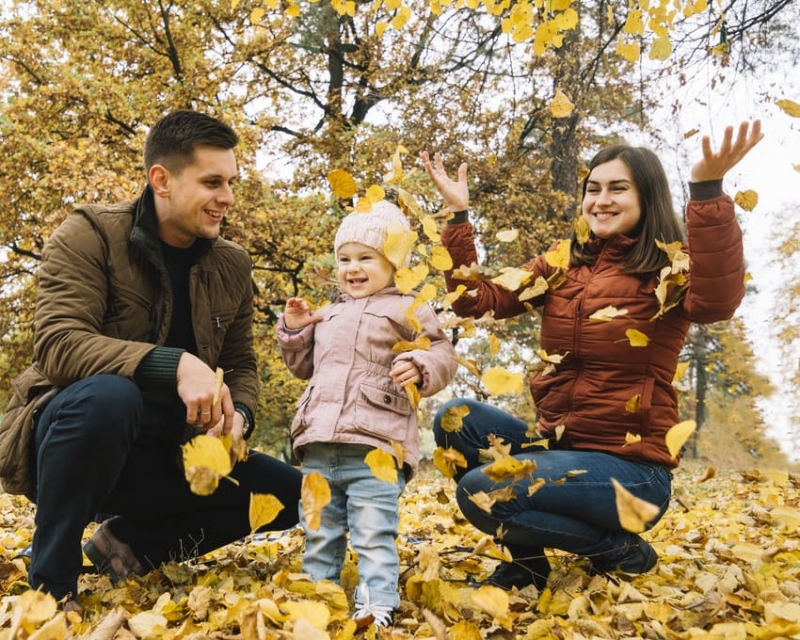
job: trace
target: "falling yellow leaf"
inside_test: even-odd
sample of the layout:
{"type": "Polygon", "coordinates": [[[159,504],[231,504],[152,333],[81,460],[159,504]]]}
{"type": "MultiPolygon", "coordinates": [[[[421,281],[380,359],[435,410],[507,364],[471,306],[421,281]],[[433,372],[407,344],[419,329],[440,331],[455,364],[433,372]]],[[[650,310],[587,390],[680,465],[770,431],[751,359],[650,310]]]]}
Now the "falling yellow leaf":
{"type": "Polygon", "coordinates": [[[426,336],[419,336],[413,341],[402,340],[393,345],[392,350],[393,353],[401,353],[416,350],[430,350],[431,344],[430,338],[426,336]]]}
{"type": "Polygon", "coordinates": [[[523,302],[539,296],[546,292],[549,287],[548,283],[542,276],[538,276],[532,286],[526,288],[518,295],[518,299],[523,302]]]}
{"type": "Polygon", "coordinates": [[[510,291],[515,291],[528,282],[533,275],[530,271],[522,269],[510,267],[501,268],[501,275],[491,279],[492,282],[510,291]]]}
{"type": "Polygon", "coordinates": [[[338,169],[330,172],[327,177],[329,183],[334,193],[338,198],[348,199],[355,195],[357,191],[357,186],[355,181],[350,173],[342,169],[338,169]]]}
{"type": "Polygon", "coordinates": [[[686,361],[682,362],[679,362],[676,368],[676,370],[673,378],[673,382],[678,382],[683,378],[691,363],[690,361],[686,361]]]}
{"type": "Polygon", "coordinates": [[[489,334],[488,338],[490,350],[490,356],[494,357],[498,354],[501,346],[501,343],[497,336],[493,334],[489,334]]]}
{"type": "Polygon", "coordinates": [[[391,443],[394,454],[396,461],[396,467],[402,469],[406,459],[408,452],[402,444],[402,443],[396,441],[392,441],[391,443]]]}
{"type": "Polygon", "coordinates": [[[635,329],[627,329],[625,334],[629,342],[632,347],[645,347],[649,344],[650,338],[643,333],[635,329]]]}
{"type": "Polygon", "coordinates": [[[555,431],[556,440],[557,442],[561,440],[565,431],[566,427],[562,424],[557,426],[554,431],[555,431]]]}
{"type": "Polygon", "coordinates": [[[321,511],[331,502],[331,494],[330,487],[326,479],[322,475],[317,472],[312,472],[303,476],[301,488],[301,502],[307,527],[313,530],[318,530],[321,524],[321,511]]]}
{"type": "Polygon", "coordinates": [[[228,450],[219,438],[201,433],[181,447],[186,480],[190,483],[190,489],[197,495],[211,495],[216,489],[220,478],[231,472],[231,458],[228,450]]]}
{"type": "Polygon", "coordinates": [[[387,184],[398,184],[402,182],[405,176],[402,163],[402,158],[403,154],[407,154],[408,150],[402,145],[398,145],[391,159],[391,170],[383,176],[383,181],[387,184]]]}
{"type": "Polygon", "coordinates": [[[507,394],[521,394],[524,387],[524,377],[522,373],[516,372],[511,372],[502,368],[492,368],[485,371],[481,379],[482,384],[492,396],[507,394]]]}
{"type": "Polygon", "coordinates": [[[753,211],[758,202],[758,195],[756,191],[752,190],[747,190],[743,191],[738,191],[735,195],[734,202],[746,211],[753,211]]]}
{"type": "Polygon", "coordinates": [[[554,118],[565,118],[571,115],[574,109],[574,105],[567,96],[561,89],[557,89],[553,100],[550,107],[551,113],[554,118]]]}
{"type": "Polygon", "coordinates": [[[434,246],[431,250],[430,263],[433,268],[442,271],[446,271],[452,269],[453,265],[453,262],[449,252],[445,247],[439,246],[434,246]]]}
{"type": "Polygon", "coordinates": [[[467,461],[462,453],[452,448],[445,449],[442,447],[437,447],[433,453],[433,462],[436,469],[446,477],[451,478],[456,474],[456,467],[467,468],[467,461]]]}
{"type": "Polygon", "coordinates": [[[476,360],[469,359],[458,356],[454,356],[454,360],[459,364],[467,369],[471,373],[477,377],[482,377],[482,372],[476,360]]]}
{"type": "Polygon", "coordinates": [[[397,466],[395,458],[387,452],[381,449],[375,448],[366,455],[365,462],[369,467],[373,475],[380,480],[391,483],[397,482],[397,466]]]}
{"type": "Polygon", "coordinates": [[[636,444],[641,442],[642,438],[640,434],[634,434],[627,431],[625,438],[625,443],[622,447],[627,446],[632,444],[636,444]]]}
{"type": "Polygon", "coordinates": [[[782,110],[788,115],[795,118],[800,118],[800,104],[794,101],[787,99],[781,99],[776,101],[777,106],[782,110]]]}
{"type": "Polygon", "coordinates": [[[475,504],[478,508],[487,513],[491,513],[491,510],[496,501],[492,496],[483,491],[480,491],[468,496],[469,500],[475,504]]]}
{"type": "Polygon", "coordinates": [[[468,405],[457,405],[448,407],[443,413],[440,424],[441,428],[446,432],[458,432],[462,429],[463,423],[463,418],[467,416],[470,411],[468,405]]]}
{"type": "Polygon", "coordinates": [[[683,134],[684,139],[688,139],[698,134],[701,131],[697,128],[694,128],[687,131],[683,134]]]}
{"type": "Polygon", "coordinates": [[[499,241],[506,243],[514,241],[518,236],[520,232],[516,229],[511,229],[507,230],[502,230],[497,232],[496,236],[499,241]]]}
{"type": "Polygon", "coordinates": [[[576,241],[581,245],[585,244],[589,239],[591,231],[587,221],[582,216],[578,216],[573,223],[576,241]]]}
{"type": "Polygon", "coordinates": [[[613,306],[610,305],[596,311],[589,316],[589,320],[597,322],[610,322],[615,318],[627,314],[629,310],[625,309],[620,310],[613,306]]]}
{"type": "Polygon", "coordinates": [[[552,267],[560,269],[568,269],[570,262],[570,246],[571,242],[568,240],[559,240],[555,249],[554,249],[545,253],[545,260],[552,267]]]}
{"type": "Polygon", "coordinates": [[[452,305],[467,289],[465,285],[458,285],[455,290],[445,295],[442,301],[443,309],[449,309],[452,305]]]}
{"type": "Polygon", "coordinates": [[[620,526],[627,531],[634,533],[640,533],[646,530],[648,523],[658,516],[659,512],[658,506],[641,499],[633,495],[618,482],[615,478],[610,478],[615,491],[616,505],[620,526]]]}
{"type": "Polygon", "coordinates": [[[546,485],[546,480],[543,478],[535,478],[531,483],[528,488],[527,492],[527,496],[530,497],[540,489],[546,485]]]}
{"type": "Polygon", "coordinates": [[[249,510],[249,518],[251,530],[253,532],[272,522],[285,507],[278,498],[271,494],[251,494],[249,510]]]}
{"type": "Polygon", "coordinates": [[[402,294],[407,294],[420,284],[427,276],[429,272],[427,264],[419,264],[412,268],[400,268],[395,273],[395,285],[402,294]]]}
{"type": "Polygon", "coordinates": [[[407,396],[412,409],[416,409],[419,405],[421,398],[418,386],[413,382],[409,381],[402,386],[407,396]]]}
{"type": "Polygon", "coordinates": [[[672,458],[676,459],[680,453],[681,449],[692,434],[696,428],[696,424],[694,420],[688,420],[679,423],[671,427],[668,431],[665,437],[666,444],[672,458]]]}
{"type": "Polygon", "coordinates": [[[418,236],[416,232],[404,229],[402,226],[396,223],[390,223],[387,227],[387,235],[386,240],[383,246],[383,253],[388,260],[398,269],[404,266],[407,258],[418,236]]]}
{"type": "Polygon", "coordinates": [[[715,477],[716,473],[716,471],[715,467],[711,466],[706,469],[704,476],[698,481],[701,483],[706,481],[715,477]]]}
{"type": "Polygon", "coordinates": [[[504,455],[482,469],[489,478],[495,482],[501,482],[511,478],[520,479],[528,476],[534,473],[537,467],[535,460],[531,459],[522,459],[509,455],[504,455]]]}
{"type": "Polygon", "coordinates": [[[638,411],[640,406],[640,401],[641,397],[640,394],[636,394],[627,401],[625,405],[625,412],[630,414],[638,411]]]}
{"type": "Polygon", "coordinates": [[[421,221],[423,232],[431,241],[435,243],[440,242],[441,238],[438,229],[437,224],[434,218],[430,216],[424,216],[421,221]]]}

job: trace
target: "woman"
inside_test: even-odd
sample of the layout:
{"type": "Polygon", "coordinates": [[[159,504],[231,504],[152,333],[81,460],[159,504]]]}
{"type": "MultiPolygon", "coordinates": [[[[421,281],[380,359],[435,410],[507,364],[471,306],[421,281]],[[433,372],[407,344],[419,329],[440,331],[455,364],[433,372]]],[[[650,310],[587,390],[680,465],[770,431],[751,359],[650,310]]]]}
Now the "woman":
{"type": "MultiPolygon", "coordinates": [[[[543,550],[554,547],[589,559],[595,572],[645,573],[657,564],[657,555],[649,542],[620,526],[612,478],[633,495],[656,506],[659,513],[645,525],[650,529],[665,513],[671,496],[671,469],[678,465],[665,443],[666,432],[679,421],[676,395],[672,382],[689,325],[730,319],[744,296],[744,268],[741,231],[735,219],[733,202],[722,190],[722,177],[763,138],[759,120],[728,129],[717,152],[707,136],[702,139],[702,157],[692,168],[686,223],[688,239],[680,254],[681,226],[674,212],[666,175],[658,158],[648,149],[619,145],[602,150],[592,159],[583,187],[581,220],[571,238],[568,265],[543,254],[525,265],[532,277],[515,292],[488,281],[458,280],[452,270],[444,273],[450,291],[461,284],[474,291],[459,297],[452,308],[463,317],[479,317],[490,311],[498,320],[526,313],[529,304],[542,310],[540,347],[552,364],[533,375],[530,385],[540,421],[532,426],[489,405],[470,400],[456,399],[441,408],[433,426],[438,445],[462,451],[469,466],[456,475],[458,505],[470,522],[489,535],[502,531],[502,539],[515,561],[501,564],[485,582],[504,588],[545,585],[551,568],[543,550]],[[516,459],[535,462],[535,473],[524,481],[494,482],[484,471],[478,456],[492,434],[506,441],[516,459]],[[511,484],[515,499],[496,502],[488,513],[471,501],[469,496],[498,489],[511,484]],[[458,432],[444,431],[441,418],[454,406],[466,405],[468,411],[458,432]],[[548,288],[529,299],[532,284],[546,281],[548,288]],[[537,491],[529,491],[530,483],[546,481],[537,491]],[[543,438],[548,439],[548,447],[530,446],[543,438]]],[[[443,243],[451,254],[455,268],[478,261],[468,211],[467,167],[460,165],[457,180],[449,179],[439,155],[421,154],[425,168],[454,216],[443,231],[443,243]]]]}

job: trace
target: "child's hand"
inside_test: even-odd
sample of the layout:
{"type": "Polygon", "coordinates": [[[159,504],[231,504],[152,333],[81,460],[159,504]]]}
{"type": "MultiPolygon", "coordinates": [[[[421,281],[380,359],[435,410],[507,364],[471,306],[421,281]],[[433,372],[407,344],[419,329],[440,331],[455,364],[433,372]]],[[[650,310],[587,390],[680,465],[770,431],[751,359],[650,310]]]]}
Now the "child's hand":
{"type": "Polygon", "coordinates": [[[422,382],[422,377],[420,372],[416,365],[410,360],[403,359],[395,362],[390,372],[394,382],[401,388],[410,383],[418,384],[422,382]]]}
{"type": "Polygon", "coordinates": [[[322,321],[325,318],[320,314],[313,314],[306,300],[302,298],[290,298],[287,302],[284,311],[284,324],[288,329],[293,330],[302,328],[310,324],[322,321]]]}

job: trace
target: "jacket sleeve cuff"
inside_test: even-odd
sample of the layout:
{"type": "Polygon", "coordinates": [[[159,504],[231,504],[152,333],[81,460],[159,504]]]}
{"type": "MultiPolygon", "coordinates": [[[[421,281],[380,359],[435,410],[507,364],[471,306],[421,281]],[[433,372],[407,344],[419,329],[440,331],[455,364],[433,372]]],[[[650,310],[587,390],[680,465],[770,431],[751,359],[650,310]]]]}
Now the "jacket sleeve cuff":
{"type": "Polygon", "coordinates": [[[241,402],[234,402],[234,407],[235,411],[240,413],[243,417],[245,422],[245,427],[243,436],[247,440],[253,432],[255,424],[253,414],[248,406],[241,402]]]}
{"type": "Polygon", "coordinates": [[[690,196],[690,200],[709,200],[723,195],[723,183],[722,178],[718,180],[714,180],[701,182],[689,182],[690,196]]]}
{"type": "Polygon", "coordinates": [[[157,346],[148,353],[140,362],[134,374],[134,380],[141,389],[145,390],[158,387],[162,388],[166,385],[176,389],[178,363],[185,350],[177,348],[157,346]]]}
{"type": "Polygon", "coordinates": [[[468,218],[469,210],[461,210],[463,211],[453,212],[453,217],[448,220],[447,224],[462,224],[468,222],[468,218]]]}

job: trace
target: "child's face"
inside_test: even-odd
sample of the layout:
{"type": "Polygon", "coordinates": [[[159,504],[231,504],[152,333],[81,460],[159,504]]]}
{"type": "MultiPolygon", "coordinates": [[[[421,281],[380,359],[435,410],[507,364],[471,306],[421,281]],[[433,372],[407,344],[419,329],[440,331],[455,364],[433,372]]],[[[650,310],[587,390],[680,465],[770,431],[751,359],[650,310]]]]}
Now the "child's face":
{"type": "Polygon", "coordinates": [[[371,295],[393,283],[394,273],[394,267],[385,257],[373,249],[358,243],[346,243],[341,245],[337,254],[338,274],[338,282],[343,291],[355,298],[363,298],[371,295]]]}

